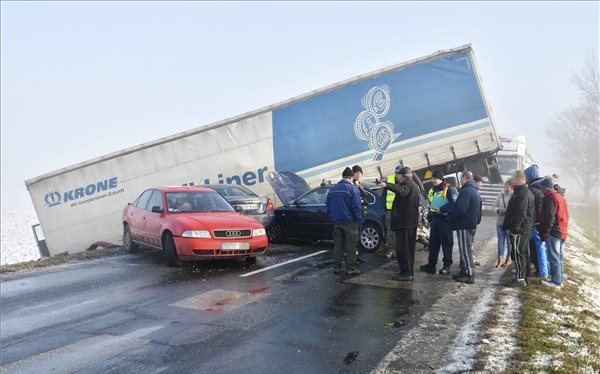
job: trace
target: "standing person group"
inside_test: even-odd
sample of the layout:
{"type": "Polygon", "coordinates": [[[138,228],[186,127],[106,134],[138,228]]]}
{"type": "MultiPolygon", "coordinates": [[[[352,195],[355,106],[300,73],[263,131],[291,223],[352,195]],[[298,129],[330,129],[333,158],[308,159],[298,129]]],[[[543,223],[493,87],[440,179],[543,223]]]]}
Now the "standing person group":
{"type": "Polygon", "coordinates": [[[560,289],[563,282],[564,252],[564,243],[567,237],[568,218],[568,204],[560,192],[565,192],[553,182],[553,177],[539,178],[537,166],[515,172],[512,183],[514,191],[507,208],[503,225],[503,229],[510,230],[516,270],[516,275],[512,285],[519,287],[527,285],[529,261],[530,255],[536,267],[538,276],[544,278],[549,275],[551,280],[541,280],[544,285],[560,289]],[[544,261],[549,261],[548,267],[544,268],[544,261]],[[539,191],[541,197],[536,199],[539,191]]]}
{"type": "MultiPolygon", "coordinates": [[[[430,250],[428,263],[420,267],[421,270],[430,273],[435,273],[440,247],[443,249],[443,266],[439,274],[449,274],[452,262],[453,230],[457,232],[460,256],[460,272],[452,276],[455,281],[474,284],[474,279],[472,246],[474,233],[481,216],[480,207],[481,201],[477,185],[473,179],[473,174],[469,171],[464,172],[461,178],[462,188],[460,194],[444,180],[443,174],[436,170],[433,174],[433,186],[429,193],[431,229],[430,242],[430,250]]],[[[395,193],[391,214],[391,227],[396,235],[396,254],[401,271],[393,279],[403,281],[411,281],[414,277],[413,269],[415,256],[416,233],[419,215],[420,192],[419,188],[412,178],[412,174],[409,168],[401,166],[396,168],[397,179],[395,183],[382,182],[380,187],[395,193]]]]}

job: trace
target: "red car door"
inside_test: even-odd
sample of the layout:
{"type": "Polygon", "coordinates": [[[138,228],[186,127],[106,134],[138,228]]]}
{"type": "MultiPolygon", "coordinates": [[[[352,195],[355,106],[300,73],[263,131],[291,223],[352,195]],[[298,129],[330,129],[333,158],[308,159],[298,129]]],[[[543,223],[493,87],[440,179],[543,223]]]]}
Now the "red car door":
{"type": "Polygon", "coordinates": [[[128,222],[132,237],[133,240],[138,242],[147,243],[145,236],[146,227],[146,223],[145,218],[147,212],[146,207],[151,195],[154,190],[145,190],[136,200],[129,208],[127,211],[127,215],[126,220],[128,222]]]}
{"type": "Polygon", "coordinates": [[[165,215],[164,201],[162,192],[158,190],[154,190],[148,202],[145,217],[145,223],[146,239],[148,244],[161,249],[162,220],[165,215]],[[161,213],[157,212],[152,212],[153,208],[157,208],[162,211],[161,213]]]}

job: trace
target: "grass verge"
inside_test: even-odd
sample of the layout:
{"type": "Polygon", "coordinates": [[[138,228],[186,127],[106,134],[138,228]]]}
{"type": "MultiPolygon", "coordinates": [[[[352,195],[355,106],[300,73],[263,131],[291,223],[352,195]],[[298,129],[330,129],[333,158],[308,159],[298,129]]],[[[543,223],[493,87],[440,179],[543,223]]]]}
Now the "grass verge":
{"type": "Polygon", "coordinates": [[[566,264],[565,269],[566,279],[561,290],[552,289],[541,284],[541,280],[533,280],[521,294],[523,304],[521,319],[517,330],[518,350],[507,373],[600,373],[600,367],[600,282],[600,258],[592,236],[573,235],[567,240],[565,251],[566,264]]]}

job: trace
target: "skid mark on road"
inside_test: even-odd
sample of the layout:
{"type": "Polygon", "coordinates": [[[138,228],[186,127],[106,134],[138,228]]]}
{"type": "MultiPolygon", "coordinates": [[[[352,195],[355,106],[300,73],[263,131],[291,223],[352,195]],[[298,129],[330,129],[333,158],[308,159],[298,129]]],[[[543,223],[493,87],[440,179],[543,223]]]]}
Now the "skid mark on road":
{"type": "Polygon", "coordinates": [[[268,288],[264,288],[257,290],[253,290],[249,292],[244,292],[230,291],[222,289],[215,289],[182,300],[170,305],[176,307],[202,311],[217,312],[227,312],[237,309],[262,298],[270,293],[267,292],[268,288]]]}
{"type": "Polygon", "coordinates": [[[0,371],[4,374],[39,373],[54,372],[64,374],[74,373],[84,368],[112,357],[124,352],[137,348],[149,343],[149,340],[124,337],[109,335],[100,335],[94,337],[88,338],[67,346],[40,354],[2,366],[0,371]]]}
{"type": "Polygon", "coordinates": [[[398,271],[398,266],[394,261],[390,261],[389,263],[382,266],[366,272],[358,276],[353,277],[346,280],[343,282],[354,284],[398,289],[401,288],[411,288],[412,286],[410,282],[399,282],[391,279],[398,271]]]}

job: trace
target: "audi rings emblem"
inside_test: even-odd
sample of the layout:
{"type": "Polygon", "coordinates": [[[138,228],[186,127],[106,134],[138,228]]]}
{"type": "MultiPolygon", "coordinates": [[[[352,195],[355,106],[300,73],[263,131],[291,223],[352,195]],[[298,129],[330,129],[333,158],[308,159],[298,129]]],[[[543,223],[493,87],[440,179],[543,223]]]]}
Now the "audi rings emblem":
{"type": "Polygon", "coordinates": [[[225,236],[228,237],[240,237],[241,235],[241,231],[239,230],[228,230],[225,232],[225,236]]]}

